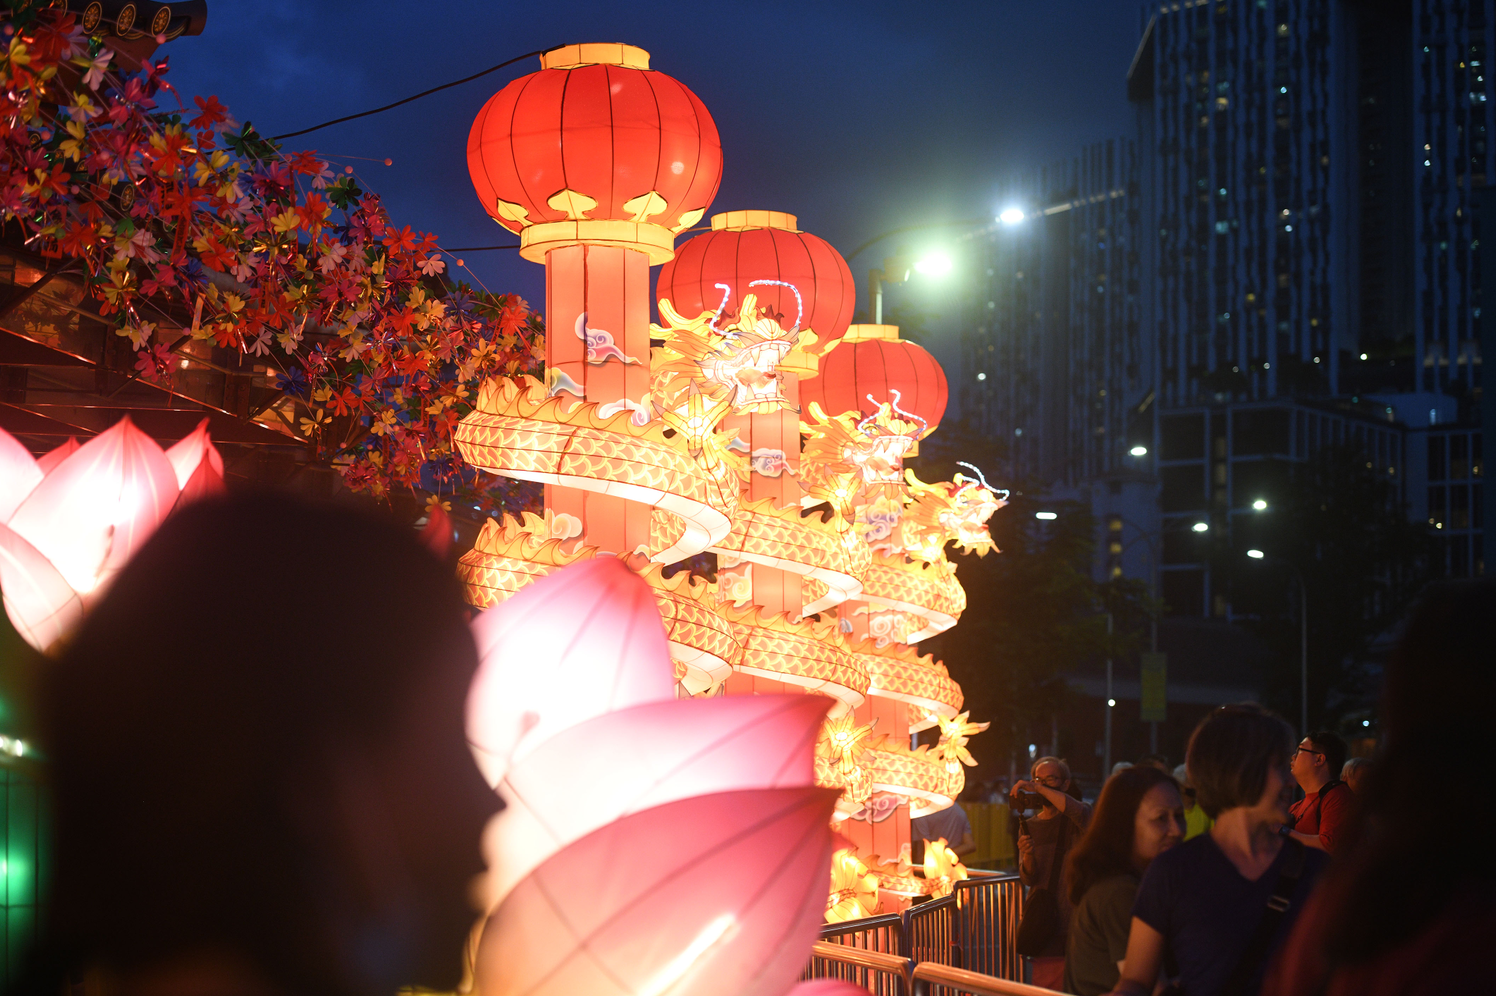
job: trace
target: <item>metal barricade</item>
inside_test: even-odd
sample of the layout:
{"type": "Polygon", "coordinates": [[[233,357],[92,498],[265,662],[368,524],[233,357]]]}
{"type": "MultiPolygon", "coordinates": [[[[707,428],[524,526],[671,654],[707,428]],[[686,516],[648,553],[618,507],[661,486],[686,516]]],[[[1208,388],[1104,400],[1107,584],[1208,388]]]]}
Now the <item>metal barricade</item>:
{"type": "Polygon", "coordinates": [[[824,941],[897,956],[906,956],[908,952],[904,918],[897,914],[891,914],[826,925],[821,928],[819,938],[824,941]]]}
{"type": "Polygon", "coordinates": [[[850,944],[819,941],[814,944],[809,964],[801,979],[818,979],[827,978],[844,980],[868,991],[876,996],[911,996],[911,964],[908,958],[860,948],[850,944]]]}
{"type": "Polygon", "coordinates": [[[956,895],[952,895],[916,904],[903,913],[909,956],[916,965],[927,961],[964,968],[964,935],[956,895]]]}
{"type": "MultiPolygon", "coordinates": [[[[1027,996],[1048,991],[1023,985],[1023,962],[1016,950],[1016,933],[1023,912],[1024,892],[1019,877],[1009,874],[978,874],[956,884],[951,895],[911,906],[902,916],[886,915],[826,925],[821,930],[817,950],[840,948],[877,955],[903,957],[913,966],[931,966],[965,971],[966,982],[983,981],[989,988],[998,983],[1023,987],[1000,991],[1027,996]]],[[[858,978],[842,975],[828,975],[814,957],[802,978],[836,977],[864,985],[858,978]]],[[[857,957],[851,952],[844,952],[847,958],[857,957]]],[[[872,989],[880,994],[892,990],[872,989]]]]}
{"type": "Polygon", "coordinates": [[[915,966],[911,974],[913,996],[1055,996],[1054,991],[1024,983],[928,962],[915,966]]]}
{"type": "Polygon", "coordinates": [[[946,962],[946,964],[1017,982],[1023,979],[1023,963],[1016,950],[1016,936],[1024,905],[1024,889],[1016,875],[981,875],[956,883],[954,894],[962,930],[962,962],[946,962]]]}

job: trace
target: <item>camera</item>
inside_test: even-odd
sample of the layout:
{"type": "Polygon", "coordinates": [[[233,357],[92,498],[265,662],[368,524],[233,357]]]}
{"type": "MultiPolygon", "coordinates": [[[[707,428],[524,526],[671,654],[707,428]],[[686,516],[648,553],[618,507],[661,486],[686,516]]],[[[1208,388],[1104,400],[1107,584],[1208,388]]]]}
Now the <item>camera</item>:
{"type": "Polygon", "coordinates": [[[1016,808],[1023,810],[1040,809],[1045,805],[1046,801],[1042,795],[1033,792],[1019,791],[1012,794],[1016,808]]]}

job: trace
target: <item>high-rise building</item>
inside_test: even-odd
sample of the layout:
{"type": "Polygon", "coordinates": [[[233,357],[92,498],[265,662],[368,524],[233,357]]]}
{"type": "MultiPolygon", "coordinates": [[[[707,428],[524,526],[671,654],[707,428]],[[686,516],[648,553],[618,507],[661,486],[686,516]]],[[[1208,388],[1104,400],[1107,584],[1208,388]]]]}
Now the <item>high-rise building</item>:
{"type": "Polygon", "coordinates": [[[1480,216],[1496,217],[1487,183],[1488,73],[1496,0],[1152,0],[1142,6],[1140,42],[1125,84],[1136,115],[1136,142],[1107,142],[1110,175],[1083,168],[1090,156],[1011,180],[999,206],[1020,208],[1025,219],[981,233],[987,282],[968,318],[958,399],[968,418],[1008,445],[1010,479],[1058,485],[1089,499],[1104,532],[1099,570],[1158,578],[1176,612],[1230,616],[1230,607],[1210,575],[1199,536],[1260,526],[1250,506],[1280,486],[1288,467],[1327,445],[1357,445],[1407,504],[1410,516],[1442,533],[1443,570],[1460,576],[1484,571],[1480,340],[1491,341],[1496,312],[1482,320],[1480,216]]]}
{"type": "MultiPolygon", "coordinates": [[[[965,307],[961,370],[956,398],[976,428],[998,441],[1008,460],[999,470],[1009,481],[1075,484],[1125,466],[1137,409],[1153,382],[1152,355],[1140,324],[1139,185],[1135,144],[1122,138],[1089,146],[1075,159],[1025,174],[1005,184],[1000,196],[1004,217],[972,236],[973,265],[987,277],[965,307]]],[[[1152,430],[1141,429],[1137,438],[1146,440],[1152,430]]]]}

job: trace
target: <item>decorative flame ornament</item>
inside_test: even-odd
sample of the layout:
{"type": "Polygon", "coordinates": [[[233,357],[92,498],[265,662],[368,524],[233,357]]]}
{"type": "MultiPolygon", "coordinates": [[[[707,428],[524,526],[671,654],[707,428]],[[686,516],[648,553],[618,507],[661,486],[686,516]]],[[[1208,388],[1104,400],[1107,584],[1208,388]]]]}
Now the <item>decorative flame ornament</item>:
{"type": "Polygon", "coordinates": [[[831,891],[828,898],[825,919],[826,923],[838,923],[872,916],[878,908],[879,878],[849,848],[841,848],[832,855],[831,891]]]}
{"type": "Polygon", "coordinates": [[[926,881],[930,884],[930,895],[934,898],[942,898],[953,893],[954,883],[968,878],[967,870],[943,837],[936,840],[926,842],[923,870],[926,881]]]}

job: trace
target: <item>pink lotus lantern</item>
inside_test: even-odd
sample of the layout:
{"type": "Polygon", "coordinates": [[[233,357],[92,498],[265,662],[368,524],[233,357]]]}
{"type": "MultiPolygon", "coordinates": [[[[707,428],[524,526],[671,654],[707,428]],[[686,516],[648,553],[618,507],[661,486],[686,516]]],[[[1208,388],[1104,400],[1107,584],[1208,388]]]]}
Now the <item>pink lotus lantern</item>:
{"type": "Polygon", "coordinates": [[[657,807],[614,822],[566,848],[522,880],[488,919],[477,957],[477,989],[486,996],[665,996],[784,996],[803,968],[823,917],[831,839],[828,823],[837,791],[812,787],[733,792],[701,796],[657,807]]]}
{"type": "Polygon", "coordinates": [[[630,996],[786,996],[802,969],[823,916],[832,833],[828,825],[838,791],[814,786],[814,746],[829,701],[812,695],[674,699],[673,668],[656,601],[645,582],[613,558],[578,562],[540,578],[474,622],[482,662],[468,702],[469,740],[508,804],[485,832],[492,909],[478,945],[473,974],[483,994],[630,996]]]}
{"type": "Polygon", "coordinates": [[[166,452],[126,417],[81,447],[73,440],[37,460],[11,436],[0,430],[0,586],[7,613],[19,633],[38,650],[50,648],[80,620],[86,606],[179,502],[222,490],[223,460],[208,438],[206,420],[190,435],[166,452]]]}
{"type": "Polygon", "coordinates": [[[759,696],[684,700],[653,703],[599,716],[545,742],[512,766],[498,788],[508,806],[489,823],[483,844],[490,868],[489,907],[503,900],[519,881],[562,848],[615,821],[657,806],[707,794],[754,789],[812,787],[815,783],[812,759],[814,745],[830,700],[816,696],[759,696]]]}
{"type": "Polygon", "coordinates": [[[675,677],[667,639],[650,586],[614,558],[585,560],[548,576],[480,614],[472,624],[481,662],[467,701],[467,734],[476,759],[490,783],[496,785],[510,762],[561,731],[609,711],[675,698],[675,677]]]}

